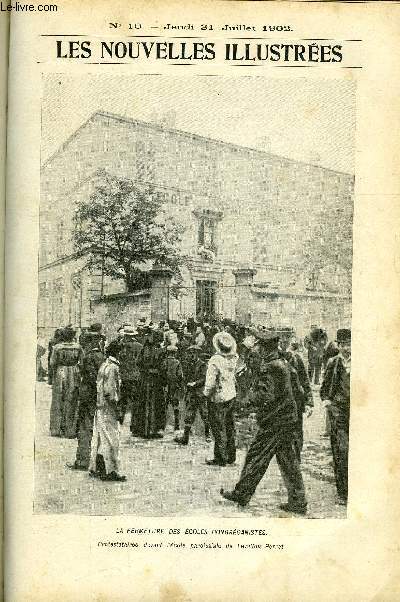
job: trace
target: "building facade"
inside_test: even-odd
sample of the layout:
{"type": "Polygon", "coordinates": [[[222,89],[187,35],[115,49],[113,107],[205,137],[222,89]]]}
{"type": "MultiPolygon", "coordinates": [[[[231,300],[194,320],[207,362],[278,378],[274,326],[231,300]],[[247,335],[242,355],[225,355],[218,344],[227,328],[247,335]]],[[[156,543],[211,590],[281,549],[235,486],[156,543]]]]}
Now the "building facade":
{"type": "Polygon", "coordinates": [[[107,279],[100,271],[90,274],[84,257],[75,252],[72,237],[76,204],[87,199],[106,173],[130,179],[140,184],[150,184],[165,195],[168,214],[184,226],[183,251],[189,258],[188,266],[183,269],[183,283],[177,296],[169,295],[167,309],[169,317],[177,319],[214,313],[227,317],[272,324],[294,319],[300,330],[308,328],[313,316],[329,320],[333,327],[350,323],[350,271],[341,268],[340,253],[351,253],[351,240],[342,245],[343,224],[352,223],[354,176],[277,156],[272,154],[102,112],[96,112],[42,166],[40,227],[38,328],[46,336],[58,327],[70,323],[77,327],[87,326],[100,306],[99,299],[124,293],[124,282],[107,279]],[[326,236],[338,250],[338,261],[321,260],[326,236]],[[315,266],[318,266],[318,282],[315,281],[315,266]]]}

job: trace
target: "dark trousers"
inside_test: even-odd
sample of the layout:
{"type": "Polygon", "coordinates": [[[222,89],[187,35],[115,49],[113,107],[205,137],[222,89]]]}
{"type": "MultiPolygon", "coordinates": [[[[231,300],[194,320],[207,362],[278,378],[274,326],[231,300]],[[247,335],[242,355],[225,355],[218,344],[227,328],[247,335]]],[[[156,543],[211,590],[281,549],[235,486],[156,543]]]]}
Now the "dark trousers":
{"type": "Polygon", "coordinates": [[[214,438],[214,459],[218,464],[222,465],[234,463],[236,459],[235,430],[234,412],[235,398],[223,403],[208,402],[208,406],[210,427],[214,438]]]}
{"type": "Polygon", "coordinates": [[[89,409],[83,409],[79,411],[78,434],[78,444],[76,454],[76,463],[79,467],[87,469],[89,465],[91,449],[91,442],[93,433],[94,411],[90,411],[89,409]]]}
{"type": "Polygon", "coordinates": [[[288,493],[288,503],[303,507],[307,505],[305,494],[304,485],[299,463],[293,442],[293,433],[282,432],[278,433],[259,429],[247,453],[244,466],[239,480],[235,487],[237,497],[247,503],[251,498],[264,475],[273,457],[275,456],[288,493]]]}
{"type": "Polygon", "coordinates": [[[204,425],[207,432],[209,428],[208,410],[207,407],[207,399],[202,395],[191,392],[186,394],[186,400],[185,417],[184,422],[186,427],[192,427],[195,421],[196,415],[198,411],[204,423],[204,425]]]}
{"type": "Polygon", "coordinates": [[[309,359],[308,366],[308,374],[310,382],[311,384],[313,381],[313,377],[314,379],[314,384],[319,384],[320,377],[322,365],[322,358],[312,358],[314,359],[309,359]]]}
{"type": "Polygon", "coordinates": [[[297,458],[299,463],[301,461],[301,454],[303,447],[303,412],[298,408],[298,419],[293,438],[293,443],[297,458]]]}
{"type": "Polygon", "coordinates": [[[344,420],[336,415],[330,408],[328,412],[331,428],[330,436],[334,467],[334,471],[337,493],[339,497],[347,501],[348,493],[348,462],[349,440],[349,428],[348,421],[344,420]]]}
{"type": "Polygon", "coordinates": [[[137,428],[138,402],[138,384],[136,380],[123,380],[121,383],[121,393],[119,405],[120,419],[122,425],[127,412],[131,411],[131,419],[130,428],[131,432],[136,432],[137,428]]]}
{"type": "Polygon", "coordinates": [[[171,405],[174,410],[178,410],[180,405],[180,401],[182,396],[182,392],[181,388],[169,384],[164,388],[165,397],[165,402],[166,406],[171,405]]]}

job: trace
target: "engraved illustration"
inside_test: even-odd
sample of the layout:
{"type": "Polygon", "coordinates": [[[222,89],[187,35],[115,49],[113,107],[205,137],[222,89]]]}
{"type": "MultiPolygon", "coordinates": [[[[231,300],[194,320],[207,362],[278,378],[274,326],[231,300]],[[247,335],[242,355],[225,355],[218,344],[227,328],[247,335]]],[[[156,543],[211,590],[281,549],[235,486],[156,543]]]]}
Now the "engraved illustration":
{"type": "Polygon", "coordinates": [[[37,371],[35,452],[35,513],[253,516],[327,518],[346,518],[350,403],[352,240],[354,178],[355,82],[331,79],[203,76],[169,77],[148,74],[128,77],[52,75],[43,76],[37,371]]]}

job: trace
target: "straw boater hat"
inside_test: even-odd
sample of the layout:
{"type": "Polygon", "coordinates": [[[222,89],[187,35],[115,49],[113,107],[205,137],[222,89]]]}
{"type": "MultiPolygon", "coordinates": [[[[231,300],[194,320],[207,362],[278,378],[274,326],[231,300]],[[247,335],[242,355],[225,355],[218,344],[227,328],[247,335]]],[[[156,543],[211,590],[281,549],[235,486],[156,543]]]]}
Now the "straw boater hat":
{"type": "Polygon", "coordinates": [[[256,340],[255,336],[254,335],[250,333],[243,339],[242,344],[248,349],[250,349],[254,347],[256,340]]]}
{"type": "Polygon", "coordinates": [[[124,327],[124,335],[129,336],[134,336],[138,334],[137,330],[132,326],[130,325],[128,325],[124,327]]]}
{"type": "Polygon", "coordinates": [[[226,332],[218,332],[213,338],[213,345],[215,349],[219,354],[224,356],[228,356],[232,355],[236,353],[236,342],[234,338],[230,334],[226,332]]]}
{"type": "Polygon", "coordinates": [[[166,347],[166,351],[169,352],[175,352],[179,349],[174,345],[169,345],[166,347]]]}

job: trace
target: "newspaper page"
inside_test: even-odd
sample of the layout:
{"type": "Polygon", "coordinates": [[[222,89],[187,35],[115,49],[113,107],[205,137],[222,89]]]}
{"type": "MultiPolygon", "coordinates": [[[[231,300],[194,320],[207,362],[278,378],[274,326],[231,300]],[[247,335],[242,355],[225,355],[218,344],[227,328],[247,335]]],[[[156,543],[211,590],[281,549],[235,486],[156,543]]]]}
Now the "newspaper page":
{"type": "Polygon", "coordinates": [[[10,22],[7,143],[5,394],[5,598],[10,601],[219,600],[397,600],[400,596],[398,568],[398,442],[399,174],[398,170],[400,9],[398,2],[114,2],[59,0],[49,4],[1,3],[1,18],[10,22]]]}

